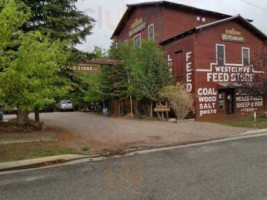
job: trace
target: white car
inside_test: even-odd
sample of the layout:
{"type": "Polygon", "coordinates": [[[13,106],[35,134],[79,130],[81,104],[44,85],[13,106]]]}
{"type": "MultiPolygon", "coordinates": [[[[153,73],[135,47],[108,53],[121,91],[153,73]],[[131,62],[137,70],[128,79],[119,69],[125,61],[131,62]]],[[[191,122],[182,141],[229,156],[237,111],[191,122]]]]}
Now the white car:
{"type": "Polygon", "coordinates": [[[63,100],[61,101],[60,102],[60,106],[59,104],[60,111],[73,111],[73,104],[71,100],[63,100]]]}

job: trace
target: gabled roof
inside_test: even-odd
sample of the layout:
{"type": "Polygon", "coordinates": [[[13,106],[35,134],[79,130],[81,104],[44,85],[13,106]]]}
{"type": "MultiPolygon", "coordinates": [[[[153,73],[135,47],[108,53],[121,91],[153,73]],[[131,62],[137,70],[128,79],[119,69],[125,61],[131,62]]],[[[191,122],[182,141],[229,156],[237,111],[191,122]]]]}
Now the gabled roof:
{"type": "Polygon", "coordinates": [[[183,38],[193,34],[201,30],[213,27],[217,25],[228,22],[234,20],[236,21],[245,27],[254,34],[262,40],[265,41],[267,41],[267,36],[261,31],[253,25],[247,20],[242,17],[241,15],[236,15],[238,16],[235,16],[220,20],[210,23],[198,26],[183,33],[177,35],[161,42],[160,41],[160,45],[166,45],[172,42],[183,38]]]}
{"type": "MultiPolygon", "coordinates": [[[[230,15],[229,15],[217,12],[206,10],[189,6],[181,4],[171,2],[163,0],[164,1],[145,2],[146,3],[129,4],[127,5],[127,9],[119,23],[113,34],[111,38],[113,38],[121,32],[127,22],[127,21],[131,15],[137,7],[153,5],[160,6],[168,7],[174,9],[181,9],[184,11],[199,13],[203,13],[208,14],[212,16],[216,16],[223,19],[224,18],[228,18],[232,16],[230,15]]],[[[253,20],[249,20],[247,21],[251,21],[253,20]]]]}

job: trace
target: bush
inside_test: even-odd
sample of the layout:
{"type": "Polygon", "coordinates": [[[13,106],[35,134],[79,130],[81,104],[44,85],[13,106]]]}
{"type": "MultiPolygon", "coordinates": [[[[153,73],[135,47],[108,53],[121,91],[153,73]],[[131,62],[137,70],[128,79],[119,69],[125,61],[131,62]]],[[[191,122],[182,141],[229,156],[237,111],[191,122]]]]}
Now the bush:
{"type": "Polygon", "coordinates": [[[185,86],[183,85],[178,85],[174,86],[168,86],[162,89],[160,93],[160,96],[165,99],[168,99],[172,108],[174,111],[178,120],[185,119],[188,115],[191,110],[192,110],[193,106],[193,99],[191,95],[187,92],[185,86]]]}

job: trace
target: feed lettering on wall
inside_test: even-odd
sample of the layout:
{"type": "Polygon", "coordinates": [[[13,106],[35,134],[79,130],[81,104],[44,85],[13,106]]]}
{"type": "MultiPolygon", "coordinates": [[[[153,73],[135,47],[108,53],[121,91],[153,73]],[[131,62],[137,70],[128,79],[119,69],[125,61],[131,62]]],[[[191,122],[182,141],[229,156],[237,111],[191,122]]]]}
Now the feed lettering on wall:
{"type": "Polygon", "coordinates": [[[193,88],[192,81],[192,52],[187,52],[186,55],[186,84],[187,92],[192,92],[193,88]]]}

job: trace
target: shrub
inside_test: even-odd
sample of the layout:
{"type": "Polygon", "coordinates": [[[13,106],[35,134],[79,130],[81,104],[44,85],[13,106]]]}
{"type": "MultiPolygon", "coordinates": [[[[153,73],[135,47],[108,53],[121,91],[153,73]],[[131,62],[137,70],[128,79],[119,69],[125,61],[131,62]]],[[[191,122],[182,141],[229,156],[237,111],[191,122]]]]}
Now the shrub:
{"type": "Polygon", "coordinates": [[[193,106],[193,100],[192,95],[189,94],[186,90],[185,86],[178,84],[180,85],[172,86],[168,86],[162,89],[160,93],[160,96],[165,99],[167,99],[170,103],[171,106],[175,113],[178,120],[185,119],[188,115],[191,110],[192,110],[193,106]]]}

